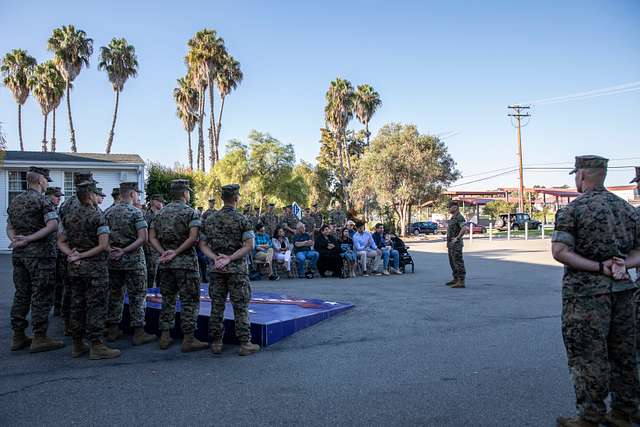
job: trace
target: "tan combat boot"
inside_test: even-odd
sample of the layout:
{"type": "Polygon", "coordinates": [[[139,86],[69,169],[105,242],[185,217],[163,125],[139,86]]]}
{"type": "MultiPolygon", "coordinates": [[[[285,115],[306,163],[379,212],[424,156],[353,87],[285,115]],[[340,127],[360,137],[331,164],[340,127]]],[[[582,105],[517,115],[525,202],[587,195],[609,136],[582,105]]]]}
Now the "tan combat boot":
{"type": "Polygon", "coordinates": [[[213,354],[221,354],[223,349],[223,341],[221,340],[214,340],[211,345],[211,347],[210,347],[213,354]]]}
{"type": "Polygon", "coordinates": [[[457,279],[453,279],[451,280],[445,284],[447,285],[445,286],[450,286],[454,285],[457,281],[457,279]]]}
{"type": "Polygon", "coordinates": [[[632,427],[632,417],[628,414],[618,410],[612,409],[605,418],[602,423],[610,427],[632,427]]]}
{"type": "Polygon", "coordinates": [[[455,289],[461,288],[465,288],[465,281],[460,279],[454,283],[454,284],[450,286],[450,288],[455,289]]]}
{"type": "Polygon", "coordinates": [[[32,342],[32,337],[26,335],[24,330],[15,330],[14,333],[11,346],[11,351],[18,351],[22,349],[26,348],[30,346],[32,342]]]}
{"type": "Polygon", "coordinates": [[[43,352],[55,350],[59,349],[64,347],[66,345],[61,341],[53,340],[46,335],[46,333],[35,333],[31,343],[30,350],[31,353],[43,352]]]}
{"type": "Polygon", "coordinates": [[[118,325],[109,325],[108,329],[107,340],[109,342],[114,342],[121,338],[123,334],[118,325]]]}
{"type": "Polygon", "coordinates": [[[202,342],[195,338],[193,333],[189,334],[185,334],[181,346],[181,352],[189,352],[201,350],[205,349],[210,346],[206,342],[202,342]]]}
{"type": "Polygon", "coordinates": [[[85,344],[84,339],[80,338],[75,338],[73,339],[72,348],[72,356],[73,358],[77,358],[86,353],[89,351],[89,347],[85,344]]]}
{"type": "Polygon", "coordinates": [[[145,332],[143,327],[135,327],[134,332],[132,339],[132,344],[135,346],[143,345],[151,342],[156,340],[157,336],[148,334],[145,332]]]}
{"type": "Polygon", "coordinates": [[[121,354],[120,350],[116,349],[112,349],[106,346],[100,339],[96,339],[91,342],[90,352],[89,359],[91,360],[110,359],[119,357],[121,354]]]}
{"type": "Polygon", "coordinates": [[[598,427],[599,423],[592,422],[583,418],[584,417],[557,417],[557,426],[560,427],[598,427]]]}
{"type": "Polygon", "coordinates": [[[240,347],[239,354],[241,356],[246,356],[260,351],[260,346],[256,344],[250,343],[252,342],[248,342],[246,343],[242,343],[240,347]]]}
{"type": "Polygon", "coordinates": [[[159,348],[162,350],[168,349],[171,345],[173,341],[170,335],[170,331],[169,330],[166,330],[162,331],[161,336],[159,342],[159,348]]]}

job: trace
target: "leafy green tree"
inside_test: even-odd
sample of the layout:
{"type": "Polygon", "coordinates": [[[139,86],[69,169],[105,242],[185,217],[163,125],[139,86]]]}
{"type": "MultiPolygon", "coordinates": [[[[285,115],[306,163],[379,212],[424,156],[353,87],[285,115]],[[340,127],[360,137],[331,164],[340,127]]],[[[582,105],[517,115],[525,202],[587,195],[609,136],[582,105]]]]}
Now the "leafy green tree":
{"type": "Polygon", "coordinates": [[[22,119],[21,108],[28,98],[29,92],[28,80],[35,68],[37,63],[34,57],[30,56],[25,50],[19,49],[15,49],[5,55],[0,64],[0,71],[3,77],[3,83],[9,90],[12,94],[18,106],[18,129],[20,150],[24,152],[24,147],[22,131],[22,119]]]}
{"type": "Polygon", "coordinates": [[[420,134],[415,125],[405,125],[393,123],[385,125],[374,139],[358,165],[354,180],[354,187],[360,191],[375,194],[379,203],[392,205],[398,217],[402,235],[406,233],[410,219],[412,205],[433,199],[441,193],[443,187],[448,185],[460,176],[455,167],[455,162],[449,154],[445,144],[434,136],[420,134]]]}
{"type": "Polygon", "coordinates": [[[502,214],[517,213],[517,203],[510,203],[505,200],[495,200],[487,203],[484,207],[483,211],[483,215],[489,216],[492,220],[496,219],[502,214]]]}
{"type": "Polygon", "coordinates": [[[128,43],[126,39],[122,38],[113,38],[107,47],[104,46],[100,48],[100,61],[98,65],[98,70],[105,70],[111,83],[116,96],[112,124],[109,135],[105,152],[109,155],[112,147],[119,103],[119,96],[122,91],[127,80],[131,77],[136,77],[138,70],[138,62],[134,46],[128,43]]]}
{"type": "Polygon", "coordinates": [[[93,52],[93,40],[87,37],[83,30],[76,30],[73,25],[66,25],[59,28],[54,29],[52,35],[48,41],[48,49],[54,53],[54,62],[62,75],[66,83],[66,96],[70,131],[71,151],[75,153],[77,149],[75,134],[75,130],[73,126],[70,99],[70,94],[71,84],[81,71],[83,66],[89,68],[89,59],[93,52]]]}
{"type": "Polygon", "coordinates": [[[48,151],[47,130],[47,122],[49,113],[54,109],[57,100],[62,98],[64,91],[64,80],[52,61],[47,61],[36,66],[35,70],[30,75],[28,81],[29,88],[36,99],[41,109],[44,119],[42,150],[44,152],[48,151]]]}
{"type": "MultiPolygon", "coordinates": [[[[145,187],[147,195],[162,194],[166,200],[170,200],[170,184],[172,180],[179,179],[186,179],[190,181],[190,187],[195,190],[194,179],[193,174],[179,169],[172,169],[157,163],[150,163],[147,168],[147,178],[145,187]]],[[[195,200],[195,192],[192,192],[192,205],[195,200]]]]}
{"type": "Polygon", "coordinates": [[[308,189],[307,198],[307,204],[317,203],[320,207],[324,208],[328,207],[333,196],[327,184],[327,172],[319,166],[315,166],[305,161],[302,161],[293,168],[293,177],[298,177],[304,181],[304,187],[308,189]]]}
{"type": "Polygon", "coordinates": [[[356,116],[361,123],[365,126],[365,130],[366,144],[369,145],[370,132],[368,127],[370,120],[382,103],[380,96],[369,84],[362,84],[357,87],[354,96],[354,108],[356,116]]]}

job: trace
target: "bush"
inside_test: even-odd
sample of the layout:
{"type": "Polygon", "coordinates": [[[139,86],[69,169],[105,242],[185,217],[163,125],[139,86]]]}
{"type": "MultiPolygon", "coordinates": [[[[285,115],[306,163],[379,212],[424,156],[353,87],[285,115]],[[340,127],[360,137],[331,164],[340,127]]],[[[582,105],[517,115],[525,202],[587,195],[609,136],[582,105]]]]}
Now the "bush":
{"type": "MultiPolygon", "coordinates": [[[[168,202],[170,199],[170,184],[172,180],[179,179],[185,179],[189,180],[191,189],[195,189],[193,173],[181,170],[174,170],[157,163],[149,163],[147,170],[147,178],[145,186],[146,190],[146,195],[147,201],[152,195],[161,194],[168,202]]],[[[191,192],[192,204],[196,201],[195,197],[195,192],[191,192]]]]}

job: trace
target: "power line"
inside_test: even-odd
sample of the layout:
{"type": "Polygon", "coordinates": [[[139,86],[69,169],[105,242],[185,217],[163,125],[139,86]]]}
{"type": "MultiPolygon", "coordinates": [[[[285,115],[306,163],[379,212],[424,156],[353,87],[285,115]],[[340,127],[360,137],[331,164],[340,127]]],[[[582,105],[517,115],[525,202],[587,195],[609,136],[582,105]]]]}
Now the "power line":
{"type": "Polygon", "coordinates": [[[640,89],[640,81],[637,81],[605,88],[587,91],[566,95],[540,99],[528,102],[525,104],[540,105],[546,105],[577,100],[584,100],[597,97],[616,94],[639,91],[640,89]]]}

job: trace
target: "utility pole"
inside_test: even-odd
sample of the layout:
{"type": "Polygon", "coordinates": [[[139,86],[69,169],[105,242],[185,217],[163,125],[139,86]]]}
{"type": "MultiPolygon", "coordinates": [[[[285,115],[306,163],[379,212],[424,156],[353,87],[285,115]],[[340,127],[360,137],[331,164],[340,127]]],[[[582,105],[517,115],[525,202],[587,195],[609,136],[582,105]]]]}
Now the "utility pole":
{"type": "MultiPolygon", "coordinates": [[[[524,117],[530,117],[530,114],[526,110],[530,109],[530,106],[512,105],[507,107],[514,112],[507,115],[510,117],[514,117],[516,121],[518,147],[519,167],[519,187],[520,191],[519,198],[519,212],[524,213],[525,205],[523,170],[523,155],[521,139],[521,129],[522,125],[521,120],[524,117]]],[[[524,125],[528,124],[528,122],[524,125]]]]}

